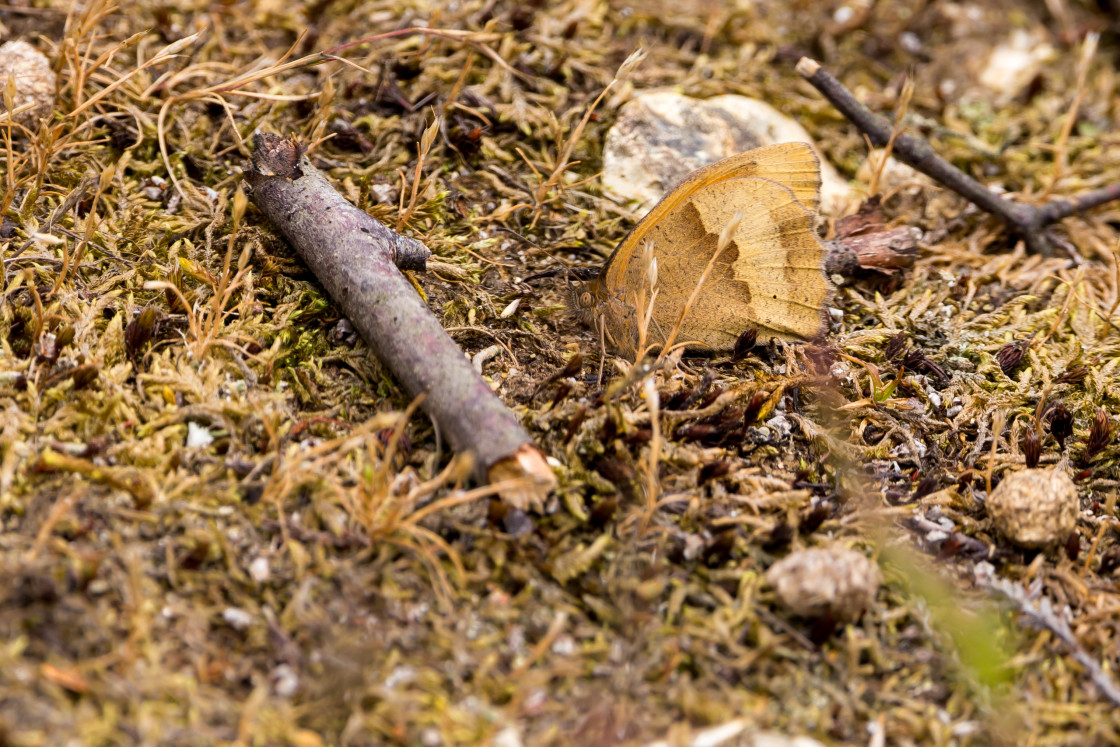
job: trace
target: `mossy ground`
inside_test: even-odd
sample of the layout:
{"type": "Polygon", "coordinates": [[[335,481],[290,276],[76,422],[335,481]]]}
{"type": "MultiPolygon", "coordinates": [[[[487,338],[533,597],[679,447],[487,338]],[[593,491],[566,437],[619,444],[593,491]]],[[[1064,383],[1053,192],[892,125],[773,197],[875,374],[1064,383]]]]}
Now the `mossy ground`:
{"type": "MultiPolygon", "coordinates": [[[[603,399],[596,341],[565,312],[560,284],[526,286],[519,279],[562,262],[599,263],[636,217],[599,189],[602,140],[620,104],[636,91],[662,86],[700,97],[736,92],[765,99],[801,121],[849,177],[866,154],[861,138],[793,72],[800,54],[818,57],[878,111],[894,109],[905,71],[917,73],[910,113],[955,131],[916,125],[949,160],[987,182],[1030,197],[1049,189],[1085,29],[1106,30],[1088,75],[1056,195],[1120,180],[1115,29],[1093,3],[891,2],[848,17],[836,3],[392,1],[69,4],[32,1],[0,8],[5,37],[26,37],[48,53],[61,77],[58,106],[41,130],[5,137],[0,352],[0,742],[7,744],[317,744],[558,743],[612,744],[675,739],[733,719],[834,744],[1105,744],[1120,741],[1120,717],[1054,635],[1030,629],[974,581],[979,558],[1054,602],[1087,654],[1109,673],[1120,661],[1116,439],[1089,443],[1098,410],[1114,430],[1120,413],[1116,205],[1062,223],[1057,257],[1028,256],[992,221],[949,194],[905,188],[884,201],[889,220],[925,231],[922,259],[898,276],[845,282],[833,302],[843,313],[824,346],[760,349],[738,363],[693,357],[653,375],[663,412],[655,438],[641,386],[619,387],[622,365],[608,359],[603,399]],[[542,516],[511,512],[484,495],[415,520],[415,509],[460,496],[459,467],[360,343],[291,250],[236,192],[253,129],[299,134],[345,195],[387,223],[427,242],[437,262],[416,281],[467,354],[500,345],[483,370],[555,463],[562,486],[542,516]],[[1077,541],[1044,553],[1024,554],[993,534],[982,504],[986,480],[1023,467],[1021,440],[1044,402],[1065,404],[1074,417],[1069,452],[1083,502],[1077,541]],[[836,542],[876,555],[886,576],[876,604],[858,623],[834,628],[788,617],[762,579],[767,567],[796,547],[836,542]],[[1010,101],[954,99],[991,46],[1017,29],[1039,33],[1057,55],[1010,101]],[[890,397],[849,356],[896,376],[904,344],[940,366],[906,370],[890,397]],[[641,45],[647,60],[609,94],[576,142],[571,133],[626,57],[641,45]],[[362,38],[419,25],[440,32],[389,37],[281,69],[267,68],[362,38]],[[753,395],[777,393],[767,430],[739,427],[753,395]],[[423,161],[414,198],[418,141],[439,113],[443,125],[423,161]],[[579,350],[586,358],[581,374],[537,390],[579,350]],[[996,354],[1027,340],[1023,361],[1005,371],[996,354]],[[197,32],[176,58],[156,59],[163,46],[197,32]],[[567,142],[573,164],[556,178],[567,142]]],[[[1041,422],[1043,464],[1056,464],[1062,450],[1041,422]]]]}

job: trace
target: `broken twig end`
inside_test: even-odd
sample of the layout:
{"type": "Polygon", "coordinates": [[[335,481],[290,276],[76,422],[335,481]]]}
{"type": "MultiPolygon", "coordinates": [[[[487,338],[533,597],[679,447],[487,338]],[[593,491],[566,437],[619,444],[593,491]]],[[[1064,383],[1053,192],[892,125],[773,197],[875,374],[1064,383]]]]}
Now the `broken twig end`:
{"type": "Polygon", "coordinates": [[[557,481],[542,452],[531,444],[526,443],[521,445],[513,455],[490,466],[487,472],[487,477],[490,483],[517,482],[520,486],[507,488],[500,491],[500,496],[505,503],[518,509],[540,511],[549,493],[556,487],[557,481]]]}
{"type": "Polygon", "coordinates": [[[814,75],[820,70],[821,66],[817,61],[807,57],[801,57],[796,66],[796,71],[804,77],[808,78],[814,75]]]}
{"type": "Polygon", "coordinates": [[[299,163],[305,151],[304,147],[295,136],[285,138],[266,132],[259,132],[254,135],[254,147],[251,162],[251,168],[256,175],[280,177],[294,180],[300,178],[303,174],[299,163]]]}

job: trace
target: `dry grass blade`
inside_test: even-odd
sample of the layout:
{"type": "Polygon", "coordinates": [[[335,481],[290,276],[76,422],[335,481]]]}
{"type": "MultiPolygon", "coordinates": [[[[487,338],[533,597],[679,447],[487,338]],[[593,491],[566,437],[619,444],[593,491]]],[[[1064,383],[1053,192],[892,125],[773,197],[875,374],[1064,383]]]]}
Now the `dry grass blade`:
{"type": "Polygon", "coordinates": [[[563,140],[549,176],[541,180],[534,192],[535,207],[531,226],[535,225],[541,214],[548,195],[559,186],[564,173],[575,163],[571,161],[572,154],[583,133],[599,105],[611,89],[618,83],[629,77],[645,58],[645,51],[639,48],[630,54],[609,82],[592,102],[576,125],[563,140]]]}
{"type": "Polygon", "coordinates": [[[1077,116],[1084,96],[1088,73],[1099,44],[1100,36],[1098,32],[1091,32],[1086,35],[1079,59],[1073,99],[1054,147],[1054,161],[1053,172],[1048,185],[1039,197],[1040,202],[1046,200],[1055,190],[1064,176],[1068,167],[1068,141],[1077,120],[1077,116]]]}
{"type": "MultiPolygon", "coordinates": [[[[898,104],[895,111],[894,124],[889,140],[882,150],[868,186],[868,195],[877,195],[880,191],[879,184],[883,173],[888,163],[898,135],[903,131],[903,123],[914,93],[914,82],[912,77],[907,76],[900,95],[898,104]]],[[[868,140],[869,154],[873,152],[873,148],[868,140]]]]}
{"type": "Polygon", "coordinates": [[[401,184],[400,203],[396,227],[397,232],[403,231],[408,225],[409,221],[417,207],[422,179],[424,162],[433,145],[442,125],[441,116],[436,116],[424,131],[420,140],[417,144],[417,156],[409,199],[407,206],[403,203],[406,190],[406,181],[404,172],[400,172],[401,184]]]}

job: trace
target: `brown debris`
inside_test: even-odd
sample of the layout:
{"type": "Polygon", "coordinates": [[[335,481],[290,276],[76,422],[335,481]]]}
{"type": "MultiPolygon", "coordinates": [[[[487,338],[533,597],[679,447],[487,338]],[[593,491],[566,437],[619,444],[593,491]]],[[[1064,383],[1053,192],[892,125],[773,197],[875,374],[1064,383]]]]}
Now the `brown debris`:
{"type": "Polygon", "coordinates": [[[795,614],[805,618],[829,618],[838,622],[854,621],[873,604],[881,581],[878,567],[861,553],[841,547],[834,546],[797,550],[771,567],[766,574],[767,581],[773,586],[782,604],[795,614]]]}
{"type": "Polygon", "coordinates": [[[1036,549],[1064,542],[1075,528],[1079,512],[1078,491],[1063,465],[1050,469],[1027,469],[1005,476],[986,500],[987,510],[998,532],[1021,547],[1036,549]]]}

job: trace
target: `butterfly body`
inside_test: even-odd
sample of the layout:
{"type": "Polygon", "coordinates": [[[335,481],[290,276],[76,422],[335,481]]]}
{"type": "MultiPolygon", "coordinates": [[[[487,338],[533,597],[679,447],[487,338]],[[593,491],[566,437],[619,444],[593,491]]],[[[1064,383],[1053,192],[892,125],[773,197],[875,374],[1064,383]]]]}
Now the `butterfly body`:
{"type": "Polygon", "coordinates": [[[693,172],[645,216],[619,245],[597,277],[577,290],[574,307],[583,320],[600,326],[607,341],[622,354],[633,354],[641,344],[663,345],[679,324],[676,341],[695,349],[729,350],[744,330],[757,327],[760,339],[811,339],[824,331],[823,307],[831,290],[823,269],[825,250],[815,231],[820,179],[818,161],[810,148],[801,142],[762,147],[724,160],[693,172]],[[737,224],[720,246],[721,233],[735,220],[737,224]],[[642,335],[642,318],[648,313],[649,319],[642,335]]]}

